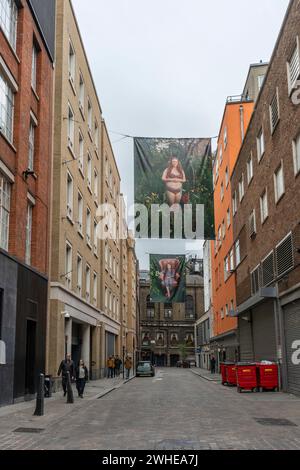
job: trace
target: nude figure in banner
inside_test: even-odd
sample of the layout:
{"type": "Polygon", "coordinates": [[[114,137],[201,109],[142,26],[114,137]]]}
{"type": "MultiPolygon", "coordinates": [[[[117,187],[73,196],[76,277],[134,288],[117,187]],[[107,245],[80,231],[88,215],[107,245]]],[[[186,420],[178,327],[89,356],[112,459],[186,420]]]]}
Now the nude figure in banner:
{"type": "Polygon", "coordinates": [[[174,289],[177,288],[180,277],[180,275],[177,271],[180,265],[179,259],[164,259],[159,262],[161,270],[160,275],[161,284],[165,289],[165,296],[169,299],[172,297],[174,289]]]}
{"type": "Polygon", "coordinates": [[[171,208],[174,205],[179,205],[181,201],[182,197],[182,193],[183,185],[186,181],[186,176],[181,164],[178,158],[172,157],[169,162],[169,166],[165,170],[163,174],[162,179],[165,184],[166,188],[166,193],[168,204],[171,208]]]}

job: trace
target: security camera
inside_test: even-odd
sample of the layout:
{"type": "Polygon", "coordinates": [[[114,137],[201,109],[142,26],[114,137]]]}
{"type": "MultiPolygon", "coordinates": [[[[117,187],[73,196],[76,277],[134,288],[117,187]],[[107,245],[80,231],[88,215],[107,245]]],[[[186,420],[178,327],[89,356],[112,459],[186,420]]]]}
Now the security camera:
{"type": "Polygon", "coordinates": [[[63,310],[62,315],[64,315],[65,319],[69,319],[70,317],[70,316],[69,312],[65,311],[64,312],[63,310]]]}

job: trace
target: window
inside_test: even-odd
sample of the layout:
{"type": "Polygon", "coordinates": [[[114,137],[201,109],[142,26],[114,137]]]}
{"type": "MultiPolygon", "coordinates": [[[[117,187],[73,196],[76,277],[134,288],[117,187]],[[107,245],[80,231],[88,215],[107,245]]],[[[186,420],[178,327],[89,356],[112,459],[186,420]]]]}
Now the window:
{"type": "Polygon", "coordinates": [[[86,221],[86,233],[87,243],[90,247],[91,243],[91,212],[89,208],[87,208],[86,221]]]}
{"type": "Polygon", "coordinates": [[[248,185],[249,185],[253,178],[253,159],[252,154],[251,154],[247,162],[247,177],[248,185]]]}
{"type": "Polygon", "coordinates": [[[244,185],[244,174],[243,174],[239,182],[239,201],[241,202],[243,200],[245,192],[244,185]]]}
{"type": "Polygon", "coordinates": [[[229,170],[227,166],[225,173],[225,180],[226,188],[228,187],[229,181],[229,170]]]}
{"type": "Polygon", "coordinates": [[[29,146],[28,165],[28,170],[33,171],[34,169],[34,164],[35,144],[35,124],[31,118],[30,122],[29,135],[29,146]]]}
{"type": "Polygon", "coordinates": [[[221,308],[221,318],[223,321],[224,317],[224,308],[221,308]]]}
{"type": "Polygon", "coordinates": [[[84,156],[84,140],[82,135],[80,131],[79,134],[79,152],[78,165],[81,172],[83,174],[84,156]]]}
{"type": "Polygon", "coordinates": [[[9,230],[10,207],[11,189],[11,185],[9,181],[0,173],[0,247],[8,252],[9,230]]]}
{"type": "Polygon", "coordinates": [[[257,78],[258,82],[258,86],[259,92],[262,87],[264,81],[265,75],[260,75],[257,78]]]}
{"type": "Polygon", "coordinates": [[[221,193],[220,191],[221,201],[225,200],[224,199],[224,184],[222,181],[221,186],[221,193]]]}
{"type": "Polygon", "coordinates": [[[261,224],[262,222],[263,224],[268,217],[268,203],[267,190],[265,190],[261,196],[260,199],[261,220],[261,224]]]}
{"type": "Polygon", "coordinates": [[[95,168],[94,173],[94,196],[96,200],[97,201],[98,201],[99,189],[98,187],[99,183],[98,173],[97,172],[95,168]]]}
{"type": "Polygon", "coordinates": [[[171,319],[172,317],[173,309],[172,304],[165,304],[164,309],[164,318],[167,319],[171,319]]]}
{"type": "Polygon", "coordinates": [[[222,243],[222,230],[221,226],[219,226],[218,231],[218,237],[219,247],[222,243]]]}
{"type": "Polygon", "coordinates": [[[252,295],[254,295],[259,291],[261,284],[261,277],[260,266],[258,266],[251,274],[251,291],[252,295]]]}
{"type": "Polygon", "coordinates": [[[228,208],[227,213],[227,228],[229,228],[231,224],[231,219],[230,208],[228,208]]]}
{"type": "Polygon", "coordinates": [[[225,127],[224,132],[224,147],[226,150],[228,140],[227,139],[227,127],[225,127]]]}
{"type": "Polygon", "coordinates": [[[219,160],[221,166],[223,159],[223,149],[221,144],[219,154],[219,160]]]}
{"type": "Polygon", "coordinates": [[[91,133],[92,129],[92,107],[89,99],[88,101],[88,125],[90,133],[91,133]]]}
{"type": "Polygon", "coordinates": [[[229,308],[228,304],[226,304],[225,311],[226,318],[227,317],[229,317],[229,308]]]}
{"type": "Polygon", "coordinates": [[[73,87],[74,87],[75,79],[76,64],[76,60],[75,51],[72,43],[70,39],[69,42],[69,79],[71,82],[73,87]]]}
{"type": "Polygon", "coordinates": [[[83,197],[81,193],[79,191],[78,194],[78,222],[77,220],[78,226],[78,231],[81,235],[82,234],[83,226],[83,197]]]}
{"type": "Polygon", "coordinates": [[[7,38],[13,49],[16,50],[17,23],[18,15],[18,9],[15,0],[0,0],[0,26],[7,38]]]}
{"type": "Polygon", "coordinates": [[[229,257],[230,255],[230,270],[233,271],[234,271],[235,267],[234,260],[234,249],[231,249],[230,253],[229,257]]]}
{"type": "Polygon", "coordinates": [[[70,105],[68,107],[68,143],[69,149],[70,147],[73,152],[74,146],[74,139],[75,127],[74,123],[75,119],[74,118],[74,114],[72,109],[70,105]]]}
{"type": "Polygon", "coordinates": [[[94,139],[96,151],[98,152],[99,148],[99,129],[98,124],[95,120],[95,126],[94,139]]]}
{"type": "Polygon", "coordinates": [[[14,141],[13,140],[13,127],[14,105],[14,93],[11,87],[6,79],[0,74],[0,125],[1,131],[10,142],[14,141]]]}
{"type": "Polygon", "coordinates": [[[224,278],[225,282],[227,280],[230,273],[229,260],[229,259],[227,256],[224,261],[224,278]]]}
{"type": "Polygon", "coordinates": [[[288,71],[288,77],[289,91],[291,92],[295,86],[300,74],[300,60],[299,43],[299,39],[297,36],[297,42],[290,59],[287,65],[288,71]]]}
{"type": "Polygon", "coordinates": [[[37,86],[37,65],[38,51],[36,46],[34,45],[33,44],[32,51],[32,59],[31,78],[31,85],[34,91],[35,90],[36,92],[37,86]]]}
{"type": "Polygon", "coordinates": [[[88,152],[87,167],[87,181],[88,187],[91,191],[92,183],[92,159],[90,154],[88,152]]]}
{"type": "Polygon", "coordinates": [[[116,317],[118,321],[119,319],[119,300],[117,297],[116,304],[116,317]]]}
{"type": "Polygon", "coordinates": [[[225,222],[223,219],[222,226],[222,238],[225,239],[226,233],[225,222]]]}
{"type": "Polygon", "coordinates": [[[279,201],[284,194],[285,191],[284,182],[283,165],[281,164],[275,173],[274,176],[275,195],[275,199],[276,203],[279,202],[279,201]]]}
{"type": "Polygon", "coordinates": [[[194,297],[190,295],[188,295],[186,296],[185,309],[185,315],[187,319],[194,319],[195,317],[195,306],[194,297]]]}
{"type": "Polygon", "coordinates": [[[263,129],[261,129],[257,137],[257,147],[258,161],[260,161],[263,156],[265,152],[265,145],[264,134],[263,129]]]}
{"type": "Polygon", "coordinates": [[[279,101],[278,88],[277,88],[270,105],[270,119],[271,129],[271,133],[273,133],[279,121],[280,116],[279,111],[279,101]]]}
{"type": "Polygon", "coordinates": [[[108,257],[109,258],[108,246],[106,242],[105,245],[105,264],[107,268],[109,261],[108,257]]]}
{"type": "Polygon", "coordinates": [[[108,308],[108,290],[106,286],[105,288],[105,307],[107,311],[108,308]]]}
{"type": "Polygon", "coordinates": [[[67,215],[68,219],[72,221],[73,215],[73,181],[72,177],[68,171],[67,176],[67,215]]]}
{"type": "Polygon", "coordinates": [[[94,272],[93,279],[93,302],[96,307],[97,304],[97,294],[98,288],[97,277],[97,273],[94,272]]]}
{"type": "Polygon", "coordinates": [[[235,191],[232,201],[233,213],[234,216],[237,212],[237,192],[235,191]]]}
{"type": "Polygon", "coordinates": [[[79,85],[79,105],[80,109],[84,115],[85,92],[85,86],[83,77],[81,73],[80,72],[79,85]]]}
{"type": "Polygon", "coordinates": [[[86,265],[86,298],[87,302],[90,302],[90,295],[91,277],[91,273],[90,266],[88,265],[86,265]]]}
{"type": "Polygon", "coordinates": [[[231,300],[231,308],[230,306],[231,312],[234,312],[234,302],[235,301],[231,300]]]}
{"type": "Polygon", "coordinates": [[[255,210],[253,210],[250,215],[249,220],[249,234],[251,238],[255,237],[256,233],[256,219],[255,210]]]}
{"type": "Polygon", "coordinates": [[[94,221],[94,254],[97,255],[98,253],[98,236],[97,227],[97,223],[98,222],[94,221]]]}
{"type": "Polygon", "coordinates": [[[77,292],[81,297],[82,291],[82,272],[83,264],[81,256],[78,253],[77,258],[77,292]]]}
{"type": "Polygon", "coordinates": [[[235,263],[236,267],[240,264],[241,260],[240,253],[240,242],[238,239],[235,244],[235,263]]]}
{"type": "Polygon", "coordinates": [[[72,247],[68,242],[66,245],[66,256],[65,269],[65,273],[66,287],[69,289],[71,289],[72,285],[72,247]]]}
{"type": "Polygon", "coordinates": [[[32,232],[32,218],[33,208],[32,204],[28,203],[27,208],[26,230],[26,234],[25,253],[25,263],[28,265],[32,264],[31,263],[31,252],[32,232]]]}
{"type": "Polygon", "coordinates": [[[297,175],[299,173],[300,169],[300,133],[297,138],[293,141],[293,151],[294,163],[294,167],[295,175],[297,175]]]}

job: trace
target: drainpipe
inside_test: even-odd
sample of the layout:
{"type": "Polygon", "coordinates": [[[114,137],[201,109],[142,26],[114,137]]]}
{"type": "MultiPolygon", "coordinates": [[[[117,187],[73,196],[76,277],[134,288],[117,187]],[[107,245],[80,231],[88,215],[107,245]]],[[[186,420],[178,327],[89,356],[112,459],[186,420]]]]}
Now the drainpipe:
{"type": "Polygon", "coordinates": [[[241,140],[243,143],[244,139],[244,109],[242,105],[240,107],[240,122],[241,136],[241,140]]]}
{"type": "Polygon", "coordinates": [[[283,391],[287,392],[288,387],[287,372],[287,367],[286,342],[284,324],[283,317],[283,313],[279,296],[279,289],[277,281],[275,286],[276,292],[276,297],[274,300],[274,310],[275,330],[276,338],[277,356],[277,360],[279,364],[279,383],[283,391]]]}

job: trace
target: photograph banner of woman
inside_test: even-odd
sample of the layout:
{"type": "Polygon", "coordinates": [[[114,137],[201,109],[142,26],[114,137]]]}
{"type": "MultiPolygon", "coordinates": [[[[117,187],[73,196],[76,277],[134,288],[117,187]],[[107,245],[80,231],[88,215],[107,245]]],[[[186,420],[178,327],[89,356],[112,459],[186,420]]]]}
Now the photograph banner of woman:
{"type": "Polygon", "coordinates": [[[136,238],[155,238],[214,239],[213,175],[213,162],[211,148],[211,139],[188,138],[184,139],[152,138],[134,138],[135,167],[135,205],[144,205],[148,214],[148,226],[146,231],[141,229],[136,231],[136,238]],[[170,217],[170,227],[168,234],[162,229],[163,217],[170,217]],[[155,216],[159,226],[154,236],[152,228],[155,216]],[[189,216],[191,220],[191,230],[186,229],[189,216]],[[177,220],[182,220],[181,229],[177,230],[177,220]],[[167,215],[161,210],[161,206],[167,207],[167,215]],[[199,216],[201,220],[201,231],[198,226],[199,216]],[[192,232],[197,235],[189,236],[192,232]],[[188,214],[187,208],[191,208],[188,214]]]}
{"type": "Polygon", "coordinates": [[[151,281],[150,296],[152,302],[159,303],[185,303],[185,296],[186,280],[185,276],[186,260],[184,255],[150,255],[150,277],[151,281]]]}

